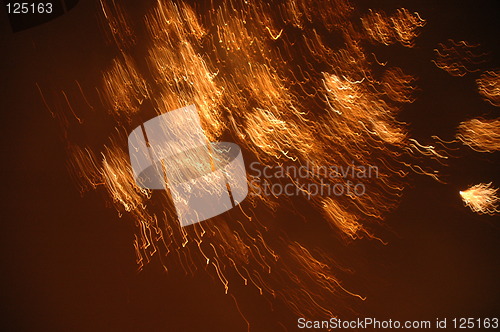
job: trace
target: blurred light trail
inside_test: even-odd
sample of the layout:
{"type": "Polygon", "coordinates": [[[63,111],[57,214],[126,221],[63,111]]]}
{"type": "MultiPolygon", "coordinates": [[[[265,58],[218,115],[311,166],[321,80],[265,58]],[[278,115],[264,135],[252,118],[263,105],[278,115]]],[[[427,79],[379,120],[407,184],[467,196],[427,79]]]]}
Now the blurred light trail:
{"type": "Polygon", "coordinates": [[[436,52],[434,63],[437,67],[445,71],[451,75],[461,77],[469,73],[479,71],[479,64],[484,63],[486,54],[480,52],[479,45],[474,44],[464,41],[455,41],[450,38],[447,42],[439,44],[439,47],[434,50],[436,52]]]}
{"type": "Polygon", "coordinates": [[[480,183],[460,192],[463,202],[474,212],[481,214],[485,214],[494,215],[500,212],[498,203],[500,202],[500,199],[498,195],[498,188],[494,188],[491,183],[480,183]]]}
{"type": "MultiPolygon", "coordinates": [[[[287,221],[298,222],[304,233],[313,228],[333,230],[322,235],[349,241],[365,238],[378,240],[373,231],[398,204],[410,172],[440,178],[426,161],[447,159],[446,155],[434,146],[421,144],[410,136],[406,124],[397,120],[398,111],[415,100],[416,78],[401,68],[379,62],[370,45],[398,44],[411,49],[426,21],[416,13],[402,8],[391,14],[372,10],[364,14],[347,0],[294,0],[285,2],[247,1],[217,1],[202,9],[183,1],[157,0],[144,17],[135,20],[115,1],[101,0],[103,25],[116,49],[116,56],[102,70],[102,78],[97,90],[102,106],[93,105],[79,116],[89,121],[102,121],[111,126],[107,141],[92,145],[82,142],[69,143],[70,167],[82,191],[102,188],[120,216],[132,221],[137,228],[134,245],[138,267],[142,269],[157,254],[165,270],[181,270],[187,275],[206,273],[219,282],[222,292],[233,294],[233,284],[247,285],[270,301],[281,301],[296,315],[305,317],[334,316],[345,306],[345,297],[365,299],[343,285],[337,274],[345,269],[319,247],[301,242],[300,235],[287,233],[287,221]],[[278,166],[376,165],[378,177],[363,179],[367,189],[363,196],[346,195],[327,197],[311,196],[299,212],[297,198],[259,195],[255,189],[236,211],[184,228],[179,226],[171,198],[166,192],[142,189],[135,184],[127,152],[127,134],[142,123],[158,115],[191,104],[196,104],[205,134],[210,141],[220,141],[224,136],[242,147],[245,159],[271,167],[278,166]],[[283,222],[282,213],[292,216],[283,222]],[[319,217],[308,218],[309,212],[319,217]]],[[[443,47],[436,64],[458,76],[470,68],[455,64],[452,47],[443,47]]],[[[71,118],[71,112],[64,110],[60,116],[66,134],[80,124],[71,118]]],[[[320,179],[330,186],[344,183],[340,177],[320,179]]],[[[301,188],[299,181],[289,176],[278,181],[301,188]]],[[[484,134],[482,147],[494,147],[484,134]]],[[[318,177],[309,180],[324,185],[318,177]]],[[[487,85],[487,95],[495,95],[487,85]]]]}
{"type": "Polygon", "coordinates": [[[482,95],[484,99],[494,106],[500,107],[500,71],[487,71],[482,74],[480,78],[476,80],[476,81],[480,95],[482,95]]]}
{"type": "Polygon", "coordinates": [[[462,143],[479,152],[492,152],[500,150],[500,118],[491,120],[481,119],[472,119],[467,121],[461,122],[458,128],[458,132],[456,136],[462,143]]]}

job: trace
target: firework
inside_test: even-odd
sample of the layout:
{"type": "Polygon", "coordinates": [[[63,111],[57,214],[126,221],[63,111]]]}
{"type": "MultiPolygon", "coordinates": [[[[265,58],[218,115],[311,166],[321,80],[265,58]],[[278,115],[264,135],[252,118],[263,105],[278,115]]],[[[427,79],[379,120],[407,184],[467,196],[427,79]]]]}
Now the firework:
{"type": "Polygon", "coordinates": [[[473,119],[459,123],[458,132],[456,136],[462,143],[479,152],[492,152],[500,150],[500,119],[487,120],[483,119],[473,119]]]}
{"type": "Polygon", "coordinates": [[[479,183],[481,184],[474,185],[463,191],[460,191],[460,194],[465,205],[470,208],[474,212],[481,214],[485,214],[494,215],[500,212],[498,204],[500,200],[497,193],[499,188],[494,188],[491,183],[479,183]]]}

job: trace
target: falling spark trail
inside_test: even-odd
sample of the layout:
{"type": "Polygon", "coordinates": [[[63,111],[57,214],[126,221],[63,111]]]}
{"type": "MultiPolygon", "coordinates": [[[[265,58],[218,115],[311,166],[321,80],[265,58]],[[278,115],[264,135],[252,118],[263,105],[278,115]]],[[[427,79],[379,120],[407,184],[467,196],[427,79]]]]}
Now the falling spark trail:
{"type": "Polygon", "coordinates": [[[479,92],[484,98],[487,101],[493,106],[500,107],[500,71],[487,71],[482,74],[480,78],[476,80],[479,92]]]}
{"type": "MultiPolygon", "coordinates": [[[[373,43],[382,45],[399,44],[412,49],[425,22],[418,14],[402,8],[390,15],[380,11],[370,11],[363,16],[346,0],[297,0],[271,4],[264,1],[222,1],[203,12],[183,1],[158,0],[138,22],[114,0],[101,0],[102,20],[110,41],[120,52],[104,69],[97,94],[104,106],[102,111],[97,107],[81,119],[94,119],[99,113],[111,115],[115,125],[108,141],[97,147],[69,144],[70,167],[83,192],[92,188],[103,189],[119,214],[133,221],[137,229],[133,243],[139,270],[149,263],[154,255],[159,256],[165,270],[178,269],[187,275],[206,273],[223,286],[224,291],[231,296],[250,330],[250,324],[241,311],[231,285],[241,281],[269,301],[280,301],[298,316],[333,316],[342,310],[345,296],[362,300],[363,296],[347,289],[336,275],[343,268],[320,248],[314,249],[295,238],[289,238],[284,224],[277,217],[279,212],[287,213],[305,229],[309,224],[334,230],[328,236],[354,241],[361,238],[380,240],[368,229],[382,222],[386,214],[397,206],[405,185],[405,177],[411,172],[438,178],[437,172],[419,164],[419,158],[441,160],[447,157],[432,145],[423,145],[410,137],[405,123],[397,121],[397,113],[407,104],[413,102],[416,79],[401,68],[391,67],[389,61],[382,63],[365,45],[373,43]],[[377,165],[377,178],[365,178],[368,189],[363,196],[347,195],[324,197],[309,195],[308,209],[320,211],[324,217],[310,220],[296,210],[294,199],[258,194],[260,187],[250,188],[250,194],[240,208],[202,223],[182,228],[177,221],[171,198],[166,193],[139,188],[134,180],[126,151],[126,134],[149,118],[189,104],[196,104],[206,137],[213,142],[228,136],[244,150],[245,157],[267,166],[377,165]],[[339,40],[333,47],[330,40],[339,40]]],[[[278,184],[289,184],[304,194],[299,181],[289,176],[279,180],[278,184]]],[[[485,82],[483,95],[490,100],[496,100],[495,93],[485,82]]],[[[344,184],[344,179],[333,177],[324,179],[329,186],[344,184]]],[[[195,155],[183,161],[197,166],[195,155]]],[[[311,183],[321,184],[320,179],[311,177],[311,183]]]]}
{"type": "Polygon", "coordinates": [[[468,120],[460,123],[456,137],[459,140],[465,145],[479,152],[489,152],[500,151],[500,118],[498,118],[493,120],[477,119],[468,120]]]}
{"type": "Polygon", "coordinates": [[[435,60],[432,60],[436,66],[453,76],[462,77],[469,73],[471,73],[479,71],[478,65],[485,62],[485,58],[486,54],[482,53],[478,50],[479,45],[472,44],[465,41],[455,41],[450,38],[447,42],[438,44],[440,46],[434,50],[436,54],[435,60]]]}
{"type": "Polygon", "coordinates": [[[460,192],[462,199],[466,206],[470,208],[474,212],[481,214],[485,214],[494,215],[500,213],[499,205],[500,199],[498,195],[498,188],[494,188],[491,183],[480,183],[460,192]]]}

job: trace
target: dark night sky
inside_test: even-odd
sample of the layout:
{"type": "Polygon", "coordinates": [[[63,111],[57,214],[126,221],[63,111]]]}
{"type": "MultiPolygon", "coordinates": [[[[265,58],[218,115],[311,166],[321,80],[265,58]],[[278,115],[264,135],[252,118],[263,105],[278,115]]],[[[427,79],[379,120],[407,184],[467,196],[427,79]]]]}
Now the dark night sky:
{"type": "MultiPolygon", "coordinates": [[[[74,89],[75,78],[88,87],[99,78],[102,66],[110,61],[115,51],[106,45],[97,20],[97,6],[94,1],[82,0],[78,6],[63,16],[41,26],[16,33],[11,32],[5,12],[0,11],[1,79],[0,91],[2,172],[3,180],[0,255],[2,264],[1,303],[2,310],[0,330],[8,331],[246,331],[246,324],[238,312],[230,295],[225,295],[220,283],[203,274],[188,278],[175,270],[166,275],[157,259],[153,261],[138,273],[132,244],[134,229],[127,218],[120,219],[99,189],[81,196],[67,169],[65,145],[59,125],[44,106],[35,84],[50,93],[59,89],[74,89]]],[[[458,191],[472,184],[493,181],[496,187],[500,186],[497,164],[499,154],[479,154],[463,146],[443,170],[447,186],[426,177],[412,175],[400,205],[377,231],[377,235],[389,243],[386,247],[376,241],[360,240],[345,246],[325,245],[332,254],[356,272],[342,277],[345,286],[368,298],[363,302],[354,300],[350,303],[360,317],[433,320],[439,317],[499,317],[500,284],[500,229],[498,217],[476,215],[462,205],[458,191]]],[[[409,123],[411,135],[423,143],[431,144],[430,135],[437,135],[445,139],[452,138],[459,122],[478,116],[497,117],[499,110],[481,100],[474,83],[477,73],[463,78],[452,77],[432,64],[433,48],[450,38],[480,43],[490,54],[482,69],[500,68],[499,45],[500,22],[497,1],[388,1],[383,6],[363,0],[359,8],[380,8],[391,12],[400,6],[418,12],[427,22],[414,50],[399,46],[377,47],[377,53],[419,78],[417,101],[403,109],[398,119],[409,123]]],[[[243,288],[238,290],[238,305],[252,325],[252,331],[282,331],[276,321],[294,332],[297,319],[277,303],[272,312],[269,303],[253,291],[243,288]]],[[[96,143],[104,138],[97,133],[79,138],[96,143]]]]}

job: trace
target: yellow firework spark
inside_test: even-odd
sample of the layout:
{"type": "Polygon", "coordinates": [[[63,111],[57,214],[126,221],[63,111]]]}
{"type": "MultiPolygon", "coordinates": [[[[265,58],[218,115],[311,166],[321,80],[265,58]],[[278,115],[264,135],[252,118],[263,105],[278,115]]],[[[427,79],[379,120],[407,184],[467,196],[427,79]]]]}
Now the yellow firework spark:
{"type": "Polygon", "coordinates": [[[491,183],[480,183],[460,192],[463,202],[473,211],[480,214],[485,214],[494,215],[500,212],[498,204],[500,200],[497,193],[499,188],[494,188],[491,183]]]}

